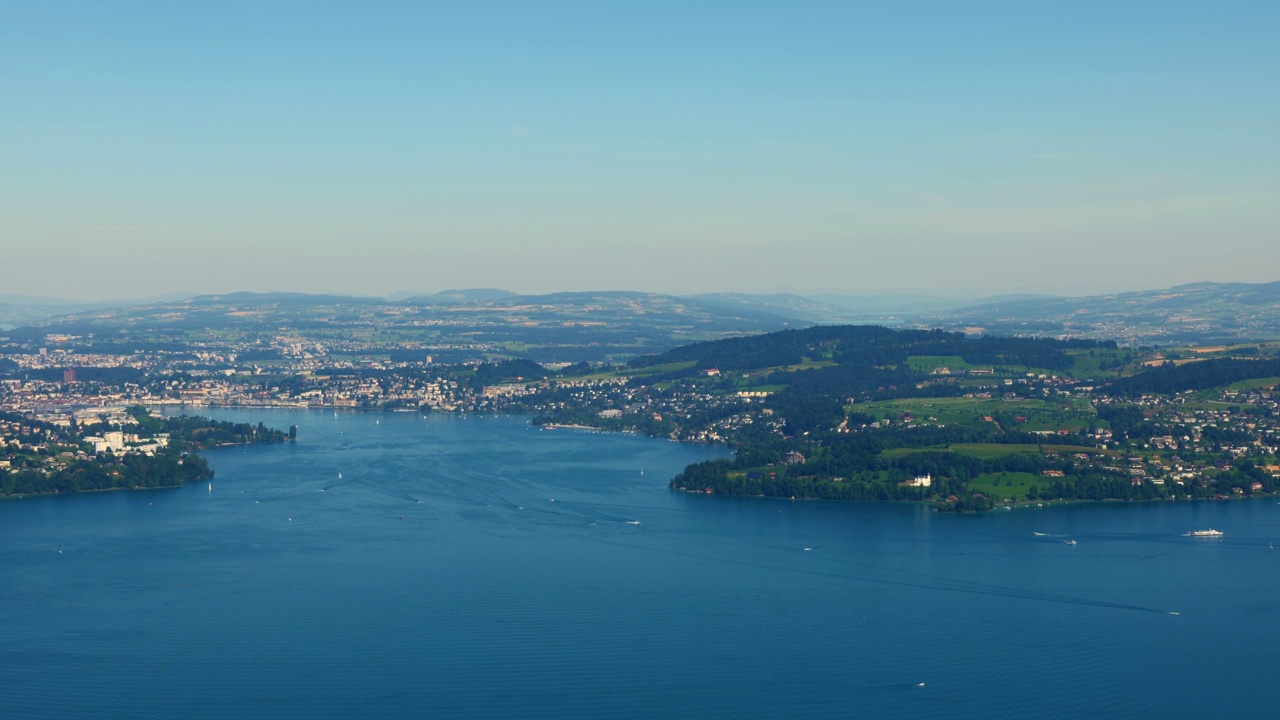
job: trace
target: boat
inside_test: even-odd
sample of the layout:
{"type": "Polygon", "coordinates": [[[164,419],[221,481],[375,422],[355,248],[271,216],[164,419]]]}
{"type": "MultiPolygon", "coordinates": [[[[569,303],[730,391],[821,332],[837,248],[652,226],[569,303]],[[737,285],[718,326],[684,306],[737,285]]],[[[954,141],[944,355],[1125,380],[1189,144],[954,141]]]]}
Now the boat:
{"type": "Polygon", "coordinates": [[[1206,530],[1200,530],[1190,531],[1186,534],[1191,537],[1222,537],[1225,533],[1211,528],[1206,530]]]}
{"type": "Polygon", "coordinates": [[[1074,539],[1069,539],[1063,542],[1068,545],[1076,545],[1077,541],[1074,539]]]}

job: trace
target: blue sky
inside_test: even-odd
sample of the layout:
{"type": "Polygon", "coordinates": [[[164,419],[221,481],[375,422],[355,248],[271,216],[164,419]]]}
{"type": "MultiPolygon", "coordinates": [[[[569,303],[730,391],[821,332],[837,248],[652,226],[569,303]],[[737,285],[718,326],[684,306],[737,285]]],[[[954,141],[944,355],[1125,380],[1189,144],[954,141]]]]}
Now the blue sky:
{"type": "Polygon", "coordinates": [[[251,289],[367,293],[487,286],[530,292],[576,289],[980,294],[1037,291],[1071,294],[1156,287],[1198,280],[1280,280],[1280,2],[1043,3],[557,2],[387,3],[47,3],[13,4],[0,30],[0,263],[59,272],[4,272],[5,292],[87,298],[251,289]]]}

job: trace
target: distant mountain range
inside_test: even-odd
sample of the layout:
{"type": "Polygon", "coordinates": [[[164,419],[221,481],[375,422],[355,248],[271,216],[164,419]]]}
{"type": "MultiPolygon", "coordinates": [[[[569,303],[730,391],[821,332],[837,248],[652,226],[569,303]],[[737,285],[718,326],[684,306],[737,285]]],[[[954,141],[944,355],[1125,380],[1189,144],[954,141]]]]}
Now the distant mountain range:
{"type": "Polygon", "coordinates": [[[549,322],[557,316],[566,324],[600,328],[600,332],[628,327],[641,335],[656,326],[670,339],[768,331],[815,324],[876,324],[900,327],[938,327],[975,333],[1091,337],[1138,345],[1221,343],[1280,338],[1280,282],[1264,283],[1196,283],[1165,289],[1079,297],[1004,295],[973,301],[926,295],[859,296],[828,293],[811,296],[786,294],[714,293],[685,296],[623,291],[571,292],[525,295],[494,288],[452,289],[430,294],[398,293],[395,299],[329,294],[243,292],[88,303],[22,296],[0,296],[0,327],[82,324],[103,326],[182,322],[210,327],[232,324],[281,323],[298,314],[340,323],[359,316],[370,322],[399,308],[456,323],[462,318],[479,323],[549,322]]]}
{"type": "Polygon", "coordinates": [[[1124,343],[1158,345],[1198,343],[1221,343],[1280,338],[1280,282],[1258,284],[1236,283],[1194,283],[1167,289],[1081,297],[1019,297],[991,298],[957,308],[915,314],[910,320],[911,324],[1003,334],[1026,334],[1114,339],[1124,343]]]}
{"type": "Polygon", "coordinates": [[[101,308],[141,305],[178,300],[192,296],[188,294],[171,294],[142,299],[127,299],[92,302],[68,300],[57,298],[10,294],[12,295],[0,295],[0,329],[43,324],[55,318],[75,313],[101,308]]]}
{"type": "Polygon", "coordinates": [[[282,337],[355,355],[391,350],[397,355],[432,356],[437,363],[494,357],[522,357],[545,363],[617,360],[665,350],[695,341],[761,333],[810,325],[829,319],[825,315],[817,320],[791,310],[777,300],[752,303],[636,292],[567,292],[542,295],[519,295],[492,290],[457,290],[435,295],[413,296],[396,301],[381,298],[289,293],[234,293],[198,296],[180,301],[116,307],[100,307],[60,314],[31,327],[9,328],[2,336],[27,348],[46,346],[114,355],[149,350],[176,352],[213,340],[230,343],[244,352],[256,352],[264,344],[279,344],[282,337]]]}
{"type": "Polygon", "coordinates": [[[463,304],[477,302],[492,302],[499,301],[517,296],[517,294],[509,291],[493,288],[477,288],[473,289],[453,289],[441,291],[430,295],[424,295],[412,296],[405,299],[410,301],[427,302],[447,302],[463,304]]]}

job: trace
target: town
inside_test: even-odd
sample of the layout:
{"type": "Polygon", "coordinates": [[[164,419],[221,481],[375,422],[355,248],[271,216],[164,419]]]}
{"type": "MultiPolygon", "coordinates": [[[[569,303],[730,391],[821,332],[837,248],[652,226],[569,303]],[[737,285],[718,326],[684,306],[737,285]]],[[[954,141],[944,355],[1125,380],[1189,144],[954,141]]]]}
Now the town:
{"type": "MultiPolygon", "coordinates": [[[[8,371],[0,382],[0,469],[38,471],[50,476],[76,461],[162,452],[169,444],[167,433],[138,434],[138,408],[186,415],[207,407],[316,408],[371,411],[525,414],[542,427],[633,432],[680,441],[728,444],[740,453],[705,486],[677,477],[673,486],[705,492],[847,498],[916,499],[995,506],[1062,498],[1129,499],[1245,496],[1276,491],[1280,377],[1263,376],[1275,347],[1146,350],[1046,340],[963,340],[963,336],[882,330],[894,342],[917,343],[901,364],[867,366],[880,379],[815,381],[849,372],[865,331],[850,325],[854,338],[804,341],[791,361],[738,362],[712,341],[622,363],[547,363],[483,354],[446,364],[427,353],[380,353],[281,338],[268,354],[237,342],[114,354],[78,352],[74,336],[49,334],[34,344],[8,341],[0,363],[8,371]],[[1123,383],[1242,361],[1253,377],[1174,392],[1141,392],[1123,383]],[[1014,343],[991,363],[971,362],[961,355],[924,354],[968,351],[984,342],[1014,343]],[[700,347],[727,360],[725,368],[683,358],[700,347]],[[869,440],[877,443],[874,452],[852,447],[869,440]]],[[[790,332],[744,339],[760,345],[790,332]]],[[[837,331],[812,329],[817,338],[837,331]]]]}

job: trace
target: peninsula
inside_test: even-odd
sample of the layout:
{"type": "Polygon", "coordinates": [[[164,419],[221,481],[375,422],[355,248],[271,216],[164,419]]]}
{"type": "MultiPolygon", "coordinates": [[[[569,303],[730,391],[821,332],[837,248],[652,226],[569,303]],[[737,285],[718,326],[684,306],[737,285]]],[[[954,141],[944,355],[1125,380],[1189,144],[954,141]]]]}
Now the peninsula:
{"type": "Polygon", "coordinates": [[[124,489],[146,489],[168,487],[213,478],[213,471],[197,451],[215,446],[282,442],[294,439],[295,432],[286,433],[259,425],[218,421],[200,417],[162,417],[136,405],[123,411],[82,411],[63,419],[42,420],[11,413],[0,413],[0,469],[0,497],[124,489]]]}

